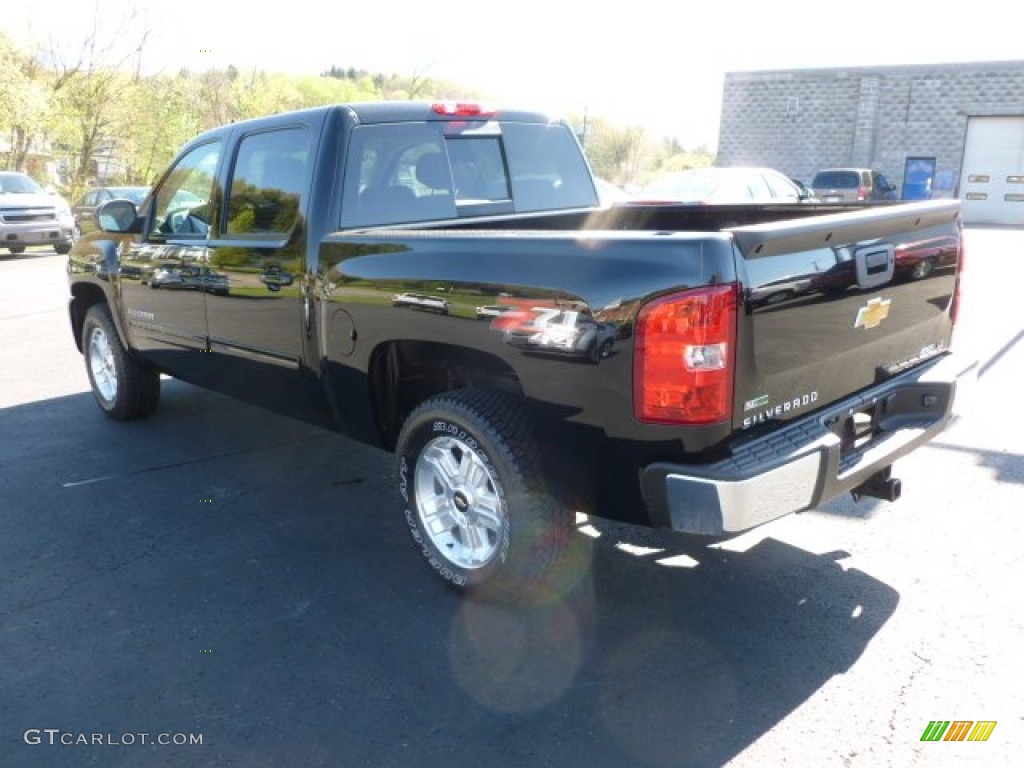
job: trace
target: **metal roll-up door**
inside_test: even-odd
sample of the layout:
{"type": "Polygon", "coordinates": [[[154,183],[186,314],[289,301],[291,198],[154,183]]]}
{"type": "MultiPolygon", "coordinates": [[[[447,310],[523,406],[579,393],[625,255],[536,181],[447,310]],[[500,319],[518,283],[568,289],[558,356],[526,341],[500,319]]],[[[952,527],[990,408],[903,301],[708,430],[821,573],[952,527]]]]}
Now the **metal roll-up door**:
{"type": "Polygon", "coordinates": [[[1007,117],[974,117],[969,119],[960,189],[960,195],[963,205],[964,221],[969,224],[986,224],[1024,226],[1024,116],[1007,117]]]}

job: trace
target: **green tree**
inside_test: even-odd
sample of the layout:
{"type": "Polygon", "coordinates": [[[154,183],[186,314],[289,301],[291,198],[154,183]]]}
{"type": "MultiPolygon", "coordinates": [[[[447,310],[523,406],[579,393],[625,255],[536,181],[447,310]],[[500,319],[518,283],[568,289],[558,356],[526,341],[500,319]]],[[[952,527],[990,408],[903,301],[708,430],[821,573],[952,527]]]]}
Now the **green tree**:
{"type": "Polygon", "coordinates": [[[6,35],[0,32],[0,126],[9,136],[11,150],[6,159],[5,167],[9,170],[24,170],[29,153],[46,138],[50,109],[50,91],[43,79],[43,69],[35,59],[17,48],[6,35]]]}
{"type": "Polygon", "coordinates": [[[238,79],[237,70],[230,68],[225,70],[209,69],[199,74],[197,78],[198,89],[196,107],[201,109],[203,127],[209,128],[234,122],[241,117],[236,100],[233,96],[233,85],[238,79]]]}
{"type": "Polygon", "coordinates": [[[661,145],[656,166],[656,171],[673,171],[712,166],[715,160],[715,153],[704,146],[691,149],[684,149],[677,140],[666,139],[661,145]]]}
{"type": "Polygon", "coordinates": [[[118,148],[111,143],[120,132],[116,127],[125,121],[124,107],[130,100],[131,81],[126,75],[118,71],[89,65],[71,76],[64,87],[56,95],[55,104],[62,119],[57,126],[57,137],[62,144],[72,149],[74,160],[71,179],[71,194],[77,196],[94,178],[100,170],[96,161],[101,152],[116,152],[118,148]]]}
{"type": "MultiPolygon", "coordinates": [[[[483,96],[454,82],[433,79],[420,70],[410,75],[375,73],[350,66],[333,65],[320,76],[299,76],[259,70],[244,72],[235,67],[144,76],[141,66],[149,33],[132,14],[119,22],[116,36],[103,35],[96,1],[93,26],[83,35],[80,47],[25,54],[0,33],[0,130],[9,134],[12,149],[5,161],[8,167],[23,167],[30,152],[46,152],[51,142],[63,152],[72,175],[71,184],[74,195],[99,172],[125,183],[153,183],[184,143],[205,129],[252,117],[327,104],[395,99],[449,100],[454,98],[480,101],[483,96]],[[121,161],[117,167],[100,161],[112,152],[121,161]]],[[[686,150],[673,138],[654,138],[641,126],[620,126],[596,116],[586,120],[585,149],[596,174],[624,186],[639,184],[660,170],[710,165],[714,158],[706,149],[686,150]]]]}
{"type": "Polygon", "coordinates": [[[164,75],[140,79],[122,94],[126,101],[123,108],[124,119],[118,124],[119,146],[124,162],[124,182],[134,184],[151,184],[166,167],[183,144],[202,130],[194,99],[194,86],[190,76],[179,74],[171,76],[164,75]]]}
{"type": "Polygon", "coordinates": [[[34,102],[36,106],[45,101],[46,114],[41,125],[33,123],[34,116],[31,105],[23,109],[20,123],[14,126],[16,163],[18,152],[24,153],[21,163],[34,145],[37,151],[47,150],[49,141],[65,150],[70,161],[70,194],[77,195],[97,170],[96,160],[100,150],[117,149],[111,144],[119,137],[115,127],[122,123],[124,104],[130,103],[129,93],[139,76],[138,66],[149,34],[132,11],[127,17],[101,16],[98,0],[93,6],[92,23],[83,36],[80,46],[58,46],[51,40],[48,47],[37,46],[35,51],[22,57],[22,71],[39,89],[34,102]],[[136,64],[134,80],[130,73],[133,60],[136,64]],[[109,24],[105,31],[102,21],[109,24]],[[46,99],[41,99],[45,87],[46,99]]]}
{"type": "Polygon", "coordinates": [[[625,185],[632,183],[642,171],[644,162],[650,150],[646,130],[639,126],[624,127],[614,126],[599,117],[588,117],[586,123],[585,148],[590,163],[596,175],[616,184],[625,185]]]}

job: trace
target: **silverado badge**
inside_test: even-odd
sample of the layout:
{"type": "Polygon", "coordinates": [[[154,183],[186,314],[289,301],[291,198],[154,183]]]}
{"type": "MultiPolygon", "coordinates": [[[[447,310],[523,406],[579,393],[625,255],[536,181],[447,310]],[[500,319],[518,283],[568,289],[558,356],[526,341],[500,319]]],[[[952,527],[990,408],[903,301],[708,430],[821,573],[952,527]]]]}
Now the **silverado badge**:
{"type": "Polygon", "coordinates": [[[873,328],[878,326],[888,316],[891,303],[890,299],[875,298],[868,301],[866,306],[859,308],[854,324],[853,328],[873,328]]]}

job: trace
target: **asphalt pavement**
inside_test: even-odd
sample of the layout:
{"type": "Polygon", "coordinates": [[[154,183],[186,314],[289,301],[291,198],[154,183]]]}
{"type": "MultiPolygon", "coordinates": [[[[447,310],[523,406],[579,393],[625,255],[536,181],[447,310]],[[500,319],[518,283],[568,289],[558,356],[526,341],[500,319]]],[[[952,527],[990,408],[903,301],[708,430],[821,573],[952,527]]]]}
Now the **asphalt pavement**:
{"type": "Polygon", "coordinates": [[[904,494],[899,502],[837,500],[815,511],[785,518],[713,549],[697,548],[673,534],[580,518],[572,550],[571,589],[543,605],[504,607],[462,600],[434,578],[408,541],[388,454],[168,379],[159,410],[148,420],[124,424],[105,419],[94,403],[69,329],[63,257],[43,250],[0,260],[0,766],[576,766],[620,768],[655,766],[1011,766],[1024,748],[1024,663],[1020,584],[1024,583],[1024,421],[1018,395],[1024,374],[1024,323],[1021,312],[1024,231],[973,228],[968,230],[964,309],[954,343],[978,356],[980,377],[964,417],[926,448],[896,463],[904,494]],[[932,721],[996,722],[987,741],[921,741],[932,721]]]}

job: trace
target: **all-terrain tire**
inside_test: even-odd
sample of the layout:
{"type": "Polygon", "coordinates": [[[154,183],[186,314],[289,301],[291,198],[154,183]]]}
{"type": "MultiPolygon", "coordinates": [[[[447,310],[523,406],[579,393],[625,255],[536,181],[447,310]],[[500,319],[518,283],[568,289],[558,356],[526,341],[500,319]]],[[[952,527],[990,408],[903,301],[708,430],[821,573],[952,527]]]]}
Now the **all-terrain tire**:
{"type": "Polygon", "coordinates": [[[91,307],[85,315],[82,333],[82,349],[91,388],[98,404],[108,416],[118,420],[131,420],[145,417],[151,414],[159,403],[160,389],[160,375],[156,369],[134,357],[122,344],[108,306],[101,303],[91,307]]]}
{"type": "Polygon", "coordinates": [[[497,390],[476,388],[441,394],[425,401],[410,414],[400,433],[397,448],[399,490],[406,504],[406,519],[413,541],[435,572],[446,582],[460,590],[498,599],[519,601],[544,598],[552,568],[569,543],[571,513],[556,501],[545,484],[540,457],[524,413],[517,400],[497,390]]]}

